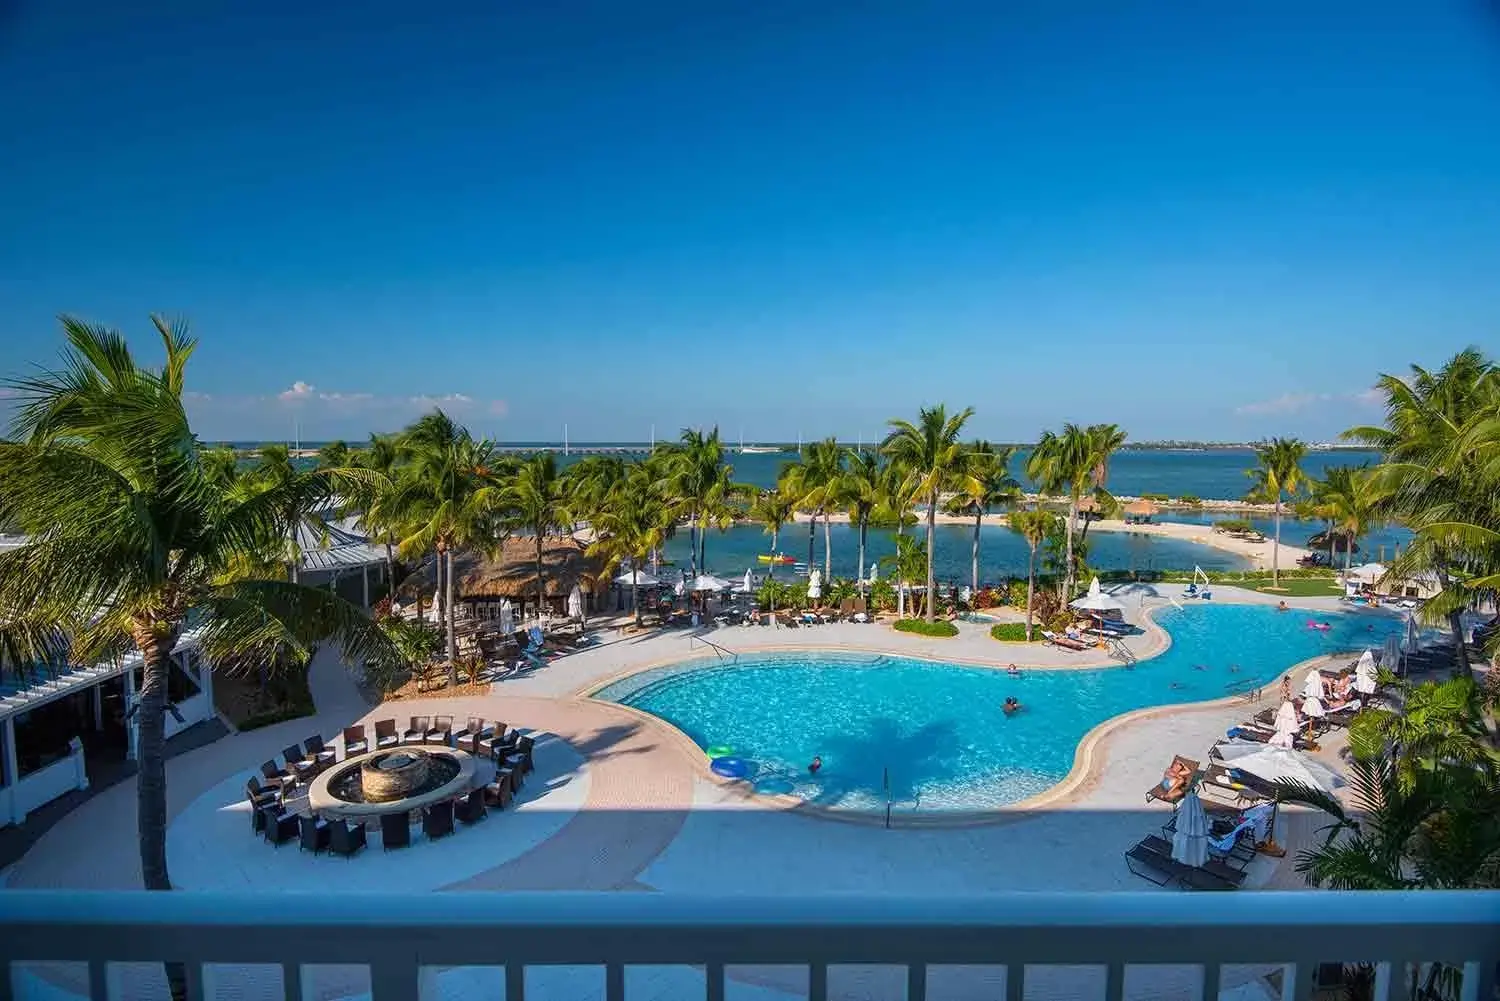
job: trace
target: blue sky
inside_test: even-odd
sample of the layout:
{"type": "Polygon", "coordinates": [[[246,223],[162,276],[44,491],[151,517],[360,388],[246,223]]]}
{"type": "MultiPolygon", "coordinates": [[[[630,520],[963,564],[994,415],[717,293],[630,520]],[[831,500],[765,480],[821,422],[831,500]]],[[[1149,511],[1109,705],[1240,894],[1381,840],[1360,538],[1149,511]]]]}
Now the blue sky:
{"type": "Polygon", "coordinates": [[[1377,373],[1439,362],[1465,344],[1500,346],[1500,18],[1480,3],[803,3],[291,4],[79,3],[0,6],[0,234],[0,374],[55,358],[60,311],[117,326],[150,353],[150,310],[188,317],[202,342],[192,368],[194,418],[205,437],[354,436],[399,425],[438,400],[483,433],[511,438],[634,439],[716,421],[730,437],[869,436],[926,401],[976,407],[975,432],[1021,440],[1064,420],[1120,422],[1134,437],[1256,438],[1285,432],[1320,438],[1376,414],[1364,395],[1377,373]]]}

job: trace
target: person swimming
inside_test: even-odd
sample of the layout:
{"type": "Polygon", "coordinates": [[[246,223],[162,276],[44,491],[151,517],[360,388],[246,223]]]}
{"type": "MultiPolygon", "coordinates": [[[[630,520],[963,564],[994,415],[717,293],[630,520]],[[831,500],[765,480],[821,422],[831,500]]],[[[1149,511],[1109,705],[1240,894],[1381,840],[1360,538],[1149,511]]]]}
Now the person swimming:
{"type": "Polygon", "coordinates": [[[823,765],[821,757],[816,755],[808,767],[808,770],[811,775],[815,775],[819,773],[823,765]]]}
{"type": "Polygon", "coordinates": [[[1277,610],[1280,612],[1284,612],[1289,610],[1289,606],[1287,602],[1283,599],[1278,603],[1277,610]]]}
{"type": "Polygon", "coordinates": [[[1003,712],[1009,715],[1021,710],[1023,707],[1013,695],[1006,698],[1002,708],[1003,712]]]}
{"type": "Polygon", "coordinates": [[[1013,677],[1021,677],[1022,672],[1016,664],[1012,663],[1007,667],[1007,674],[1013,677]]]}

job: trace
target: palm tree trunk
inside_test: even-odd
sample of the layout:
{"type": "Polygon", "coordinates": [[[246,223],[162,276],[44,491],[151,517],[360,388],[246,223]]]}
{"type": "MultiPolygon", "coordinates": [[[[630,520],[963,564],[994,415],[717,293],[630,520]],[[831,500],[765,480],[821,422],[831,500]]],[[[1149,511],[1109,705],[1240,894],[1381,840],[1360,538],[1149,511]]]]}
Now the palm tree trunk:
{"type": "Polygon", "coordinates": [[[979,590],[979,560],[981,525],[983,510],[976,511],[971,551],[971,592],[976,595],[979,590]]]}
{"type": "Polygon", "coordinates": [[[436,551],[436,570],[434,603],[437,614],[437,621],[440,626],[446,619],[443,586],[443,556],[442,551],[439,547],[436,551]]]}
{"type": "Polygon", "coordinates": [[[139,737],[138,752],[137,806],[139,850],[144,885],[146,890],[171,890],[166,853],[166,800],[164,719],[170,655],[175,639],[172,631],[144,624],[136,628],[135,641],[143,656],[142,682],[135,717],[139,737]]]}
{"type": "Polygon", "coordinates": [[[385,542],[386,562],[386,574],[387,596],[393,600],[395,596],[394,559],[393,547],[390,542],[385,542]]]}
{"type": "Polygon", "coordinates": [[[823,516],[823,520],[825,541],[824,577],[830,584],[832,580],[831,569],[831,526],[829,514],[826,511],[823,516]]]}
{"type": "Polygon", "coordinates": [[[543,539],[542,534],[543,526],[538,526],[536,537],[535,555],[537,582],[537,614],[540,619],[545,602],[545,581],[543,575],[543,539]]]}
{"type": "Polygon", "coordinates": [[[1027,599],[1025,625],[1025,636],[1028,644],[1032,638],[1035,573],[1036,546],[1032,544],[1029,548],[1027,599]]]}
{"type": "Polygon", "coordinates": [[[935,621],[935,585],[933,555],[933,550],[935,539],[935,521],[936,507],[938,500],[938,492],[935,488],[930,495],[927,516],[927,556],[926,578],[927,594],[926,621],[930,623],[935,621]]]}
{"type": "MultiPolygon", "coordinates": [[[[1462,620],[1462,610],[1454,610],[1447,615],[1455,647],[1455,678],[1469,678],[1473,674],[1467,648],[1464,638],[1462,620]]],[[[1436,569],[1440,590],[1448,591],[1450,581],[1446,568],[1440,565],[1436,569]]]]}
{"type": "Polygon", "coordinates": [[[1281,505],[1280,492],[1278,492],[1274,508],[1274,535],[1272,559],[1273,579],[1273,588],[1279,587],[1279,560],[1281,517],[1281,505]]]}
{"type": "Polygon", "coordinates": [[[700,528],[699,537],[699,557],[698,564],[702,573],[707,573],[706,550],[706,542],[708,527],[707,522],[700,528]]]}
{"type": "Polygon", "coordinates": [[[772,559],[768,566],[768,580],[774,579],[774,570],[776,563],[775,557],[778,555],[778,548],[779,526],[772,523],[772,538],[770,552],[772,559]]]}
{"type": "Polygon", "coordinates": [[[1076,569],[1074,563],[1074,538],[1076,531],[1079,501],[1076,493],[1070,495],[1065,561],[1066,562],[1064,602],[1070,599],[1076,585],[1076,569]]]}
{"type": "MultiPolygon", "coordinates": [[[[635,623],[636,627],[642,627],[643,621],[639,601],[640,588],[639,581],[639,570],[633,570],[632,575],[632,603],[634,611],[635,623]]],[[[640,561],[635,561],[634,565],[638,567],[640,561]]]]}
{"type": "Polygon", "coordinates": [[[697,512],[695,511],[690,521],[690,576],[696,577],[698,573],[697,565],[698,549],[698,539],[697,512]]]}
{"type": "Polygon", "coordinates": [[[815,545],[817,518],[816,512],[813,512],[810,517],[809,526],[809,533],[808,550],[809,554],[808,561],[809,572],[815,564],[815,545]]]}
{"type": "Polygon", "coordinates": [[[858,572],[860,591],[861,595],[865,593],[865,582],[866,578],[865,569],[867,524],[867,516],[861,514],[859,518],[858,554],[858,572]]]}
{"type": "Polygon", "coordinates": [[[447,657],[449,665],[449,687],[457,687],[456,640],[456,614],[454,592],[452,560],[452,551],[449,547],[445,553],[446,568],[444,573],[447,635],[447,657]]]}

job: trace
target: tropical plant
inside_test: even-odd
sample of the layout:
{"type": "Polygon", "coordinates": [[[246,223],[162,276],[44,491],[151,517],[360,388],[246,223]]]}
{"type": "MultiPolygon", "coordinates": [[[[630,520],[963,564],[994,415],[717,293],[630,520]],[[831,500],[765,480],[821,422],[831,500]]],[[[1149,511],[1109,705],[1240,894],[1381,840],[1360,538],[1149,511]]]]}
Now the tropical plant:
{"type": "Polygon", "coordinates": [[[1075,539],[1079,536],[1077,526],[1081,500],[1085,493],[1099,494],[1107,507],[1114,502],[1104,489],[1110,455],[1124,441],[1125,435],[1115,425],[1095,425],[1088,428],[1066,423],[1060,433],[1045,431],[1028,459],[1027,473],[1043,493],[1053,496],[1066,496],[1068,500],[1063,585],[1065,597],[1072,595],[1077,583],[1077,563],[1075,539]]]}
{"type": "Polygon", "coordinates": [[[1274,540],[1272,550],[1272,587],[1279,586],[1279,558],[1283,504],[1287,494],[1294,494],[1306,484],[1307,476],[1300,466],[1307,452],[1305,444],[1295,438],[1275,438],[1255,449],[1258,465],[1246,472],[1255,481],[1249,497],[1253,500],[1272,503],[1274,515],[1274,540]]]}
{"type": "Polygon", "coordinates": [[[1327,469],[1322,480],[1311,482],[1310,514],[1328,523],[1327,536],[1330,566],[1334,564],[1335,549],[1342,539],[1345,571],[1350,567],[1355,541],[1380,523],[1382,500],[1377,481],[1367,469],[1344,466],[1334,466],[1327,469]]]}
{"type": "Polygon", "coordinates": [[[1349,731],[1350,746],[1354,755],[1372,759],[1388,746],[1392,749],[1398,783],[1408,792],[1416,786],[1419,773],[1454,767],[1468,767],[1494,778],[1500,775],[1500,760],[1485,725],[1481,691],[1471,678],[1455,678],[1439,683],[1412,684],[1390,677],[1385,682],[1401,691],[1400,710],[1378,707],[1364,710],[1352,721],[1349,731]]]}
{"type": "MultiPolygon", "coordinates": [[[[908,613],[903,600],[909,584],[925,572],[930,573],[930,564],[927,547],[921,541],[906,535],[895,536],[896,549],[878,562],[888,567],[898,583],[896,593],[896,606],[899,615],[904,617],[908,613]]],[[[928,595],[933,591],[929,582],[928,595]]]]}
{"type": "Polygon", "coordinates": [[[517,469],[506,486],[500,502],[505,528],[526,532],[533,537],[538,610],[545,607],[546,581],[543,557],[545,540],[550,533],[570,523],[567,486],[558,471],[553,452],[541,452],[528,457],[517,469]]]}
{"type": "MultiPolygon", "coordinates": [[[[1086,429],[1089,454],[1092,464],[1089,476],[1091,496],[1101,517],[1119,517],[1121,505],[1109,490],[1107,485],[1110,465],[1113,455],[1127,441],[1127,434],[1115,424],[1093,424],[1086,429]]],[[[1080,535],[1080,543],[1085,542],[1092,519],[1085,519],[1080,535]]],[[[1078,578],[1075,566],[1075,583],[1078,578]]]]}
{"type": "Polygon", "coordinates": [[[201,623],[200,648],[210,663],[274,645],[305,664],[313,643],[329,638],[342,646],[346,660],[380,656],[387,643],[361,610],[326,590],[283,580],[239,576],[235,568],[276,558],[299,517],[336,492],[346,473],[303,473],[244,499],[235,498],[207,472],[183,406],[186,368],[195,346],[185,327],[152,317],[166,353],[161,369],[142,367],[120,334],[65,316],[61,323],[68,346],[61,367],[7,383],[17,405],[10,441],[0,442],[0,522],[27,533],[27,542],[0,555],[0,630],[31,655],[52,655],[41,637],[65,643],[71,661],[90,663],[133,647],[142,655],[142,682],[133,720],[139,731],[137,813],[142,873],[147,890],[171,889],[166,853],[165,711],[170,654],[191,618],[201,623]]]}
{"type": "Polygon", "coordinates": [[[904,474],[904,490],[910,496],[922,497],[927,506],[926,579],[926,621],[935,621],[936,611],[932,550],[935,542],[936,513],[942,493],[947,490],[974,490],[974,482],[960,437],[964,425],[973,412],[971,407],[949,417],[943,405],[920,409],[917,424],[897,419],[889,421],[890,430],[880,448],[904,474]]]}
{"type": "Polygon", "coordinates": [[[724,451],[717,426],[706,434],[698,429],[683,429],[677,444],[666,448],[666,486],[680,516],[688,519],[690,534],[690,572],[695,576],[702,571],[706,542],[700,539],[711,522],[723,519],[725,504],[743,494],[742,487],[732,481],[733,468],[724,463],[724,451]]]}
{"type": "Polygon", "coordinates": [[[867,574],[866,559],[868,531],[873,515],[882,502],[886,469],[879,452],[860,450],[849,451],[847,466],[839,492],[840,499],[845,506],[852,523],[856,526],[858,541],[858,560],[856,569],[861,591],[867,574]]]}
{"type": "Polygon", "coordinates": [[[958,634],[958,627],[949,621],[930,621],[919,619],[901,619],[893,623],[893,628],[898,631],[938,638],[950,638],[958,634]]]}
{"type": "Polygon", "coordinates": [[[795,498],[778,487],[760,492],[752,502],[747,514],[751,519],[764,525],[771,536],[770,554],[773,558],[768,569],[768,576],[773,578],[776,564],[774,557],[779,556],[779,533],[782,527],[793,519],[796,505],[795,498]]]}
{"type": "Polygon", "coordinates": [[[335,440],[327,443],[318,449],[316,460],[317,467],[324,469],[341,469],[352,465],[352,451],[344,440],[335,440]]]}
{"type": "Polygon", "coordinates": [[[1034,510],[1012,512],[1007,519],[1010,528],[1020,534],[1027,544],[1029,551],[1025,606],[1026,641],[1030,643],[1033,624],[1033,612],[1035,600],[1036,561],[1038,550],[1044,540],[1057,529],[1059,519],[1053,512],[1038,508],[1034,510]]]}
{"type": "Polygon", "coordinates": [[[948,513],[973,517],[973,528],[971,550],[971,590],[978,592],[980,584],[980,541],[983,515],[994,506],[1012,502],[1021,496],[1020,484],[1009,474],[1009,464],[1014,451],[1012,447],[996,448],[988,442],[980,440],[970,445],[966,454],[969,475],[949,499],[946,509],[948,513]]]}

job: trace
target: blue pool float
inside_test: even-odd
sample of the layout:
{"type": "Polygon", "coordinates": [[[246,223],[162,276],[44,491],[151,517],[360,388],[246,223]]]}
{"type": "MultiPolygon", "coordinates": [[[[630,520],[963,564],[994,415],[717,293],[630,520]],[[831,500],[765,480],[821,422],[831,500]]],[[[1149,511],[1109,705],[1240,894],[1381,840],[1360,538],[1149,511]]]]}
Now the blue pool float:
{"type": "Polygon", "coordinates": [[[748,779],[755,769],[753,763],[744,759],[736,757],[719,757],[711,761],[710,768],[713,773],[720,776],[733,779],[748,779]]]}

